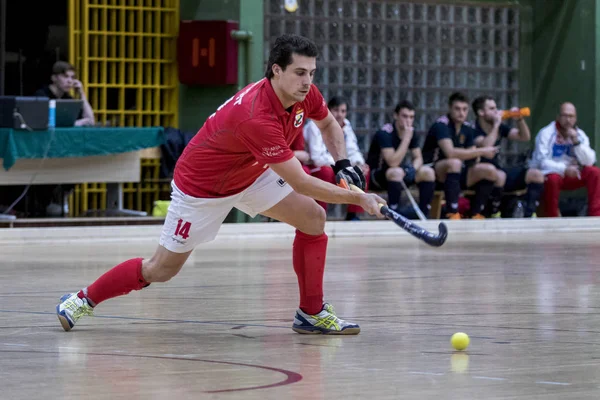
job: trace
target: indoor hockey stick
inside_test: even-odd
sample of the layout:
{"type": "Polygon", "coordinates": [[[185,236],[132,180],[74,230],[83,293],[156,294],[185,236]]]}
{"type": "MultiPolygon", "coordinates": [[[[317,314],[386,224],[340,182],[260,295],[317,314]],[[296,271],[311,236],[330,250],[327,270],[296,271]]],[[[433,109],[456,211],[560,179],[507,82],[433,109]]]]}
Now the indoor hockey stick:
{"type": "Polygon", "coordinates": [[[421,221],[423,221],[427,219],[423,213],[420,209],[409,190],[407,186],[403,180],[399,180],[404,190],[407,195],[412,206],[418,217],[421,221]]]}
{"type": "MultiPolygon", "coordinates": [[[[379,204],[381,214],[395,223],[410,234],[431,246],[435,247],[439,247],[443,245],[447,239],[448,233],[446,225],[442,222],[438,225],[439,233],[437,234],[430,232],[412,222],[405,217],[384,205],[385,204],[379,204]]],[[[338,185],[341,187],[350,189],[357,192],[364,193],[362,190],[354,185],[348,185],[346,181],[342,180],[338,185]]]]}

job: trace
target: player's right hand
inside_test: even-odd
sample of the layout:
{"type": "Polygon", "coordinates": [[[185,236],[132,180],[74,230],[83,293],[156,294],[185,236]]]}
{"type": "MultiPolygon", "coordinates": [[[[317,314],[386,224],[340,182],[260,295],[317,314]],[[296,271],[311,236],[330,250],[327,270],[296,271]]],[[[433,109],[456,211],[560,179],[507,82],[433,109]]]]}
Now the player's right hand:
{"type": "Polygon", "coordinates": [[[384,216],[380,212],[380,204],[387,205],[386,201],[379,196],[375,194],[371,193],[366,193],[361,196],[360,205],[365,211],[371,215],[375,215],[381,218],[384,216]]]}
{"type": "MultiPolygon", "coordinates": [[[[499,127],[501,125],[502,121],[502,113],[499,109],[495,114],[494,116],[494,120],[493,122],[495,127],[499,127]]],[[[518,112],[518,109],[517,110],[518,112]]]]}
{"type": "Polygon", "coordinates": [[[492,159],[494,158],[499,151],[499,147],[489,146],[487,147],[482,147],[481,150],[481,156],[485,158],[492,159]]]}
{"type": "Polygon", "coordinates": [[[81,81],[74,79],[72,82],[72,87],[76,90],[81,91],[83,86],[82,85],[81,81]]]}
{"type": "Polygon", "coordinates": [[[406,120],[404,120],[403,125],[404,130],[404,134],[403,139],[405,139],[410,140],[412,137],[414,132],[414,128],[410,122],[406,120]]]}
{"type": "Polygon", "coordinates": [[[568,128],[566,133],[569,138],[571,138],[571,140],[576,141],[578,137],[578,133],[577,129],[573,128],[568,128]]]}

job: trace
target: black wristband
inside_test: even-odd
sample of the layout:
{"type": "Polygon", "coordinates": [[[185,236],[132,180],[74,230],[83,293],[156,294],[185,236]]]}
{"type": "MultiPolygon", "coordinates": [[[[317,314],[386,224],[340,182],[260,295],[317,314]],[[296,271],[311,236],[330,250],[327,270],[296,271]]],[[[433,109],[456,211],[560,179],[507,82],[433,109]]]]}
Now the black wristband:
{"type": "Polygon", "coordinates": [[[349,159],[341,159],[336,162],[334,168],[335,173],[336,173],[345,168],[350,167],[351,167],[351,163],[350,163],[349,159]]]}

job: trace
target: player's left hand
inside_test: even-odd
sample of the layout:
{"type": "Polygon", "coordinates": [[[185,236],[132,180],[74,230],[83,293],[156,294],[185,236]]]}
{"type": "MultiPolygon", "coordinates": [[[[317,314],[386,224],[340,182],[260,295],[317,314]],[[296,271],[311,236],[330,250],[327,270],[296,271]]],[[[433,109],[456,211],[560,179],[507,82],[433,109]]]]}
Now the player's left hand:
{"type": "Polygon", "coordinates": [[[514,115],[512,119],[516,121],[522,120],[523,118],[520,113],[520,111],[519,107],[512,107],[510,110],[514,115]]]}
{"type": "Polygon", "coordinates": [[[341,180],[345,180],[348,185],[352,184],[358,187],[362,190],[366,190],[365,189],[366,184],[364,175],[361,169],[357,166],[352,166],[348,159],[338,160],[332,167],[336,176],[336,183],[340,184],[341,180]]]}
{"type": "Polygon", "coordinates": [[[581,179],[581,177],[580,172],[578,167],[573,165],[569,165],[565,170],[565,177],[567,177],[581,179]]]}

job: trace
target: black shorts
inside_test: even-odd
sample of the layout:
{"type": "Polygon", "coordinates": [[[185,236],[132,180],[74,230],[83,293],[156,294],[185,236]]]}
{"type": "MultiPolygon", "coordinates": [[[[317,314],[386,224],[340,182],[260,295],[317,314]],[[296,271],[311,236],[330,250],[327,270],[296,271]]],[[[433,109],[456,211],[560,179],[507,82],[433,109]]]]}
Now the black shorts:
{"type": "MultiPolygon", "coordinates": [[[[371,169],[371,173],[370,179],[369,188],[375,190],[379,190],[383,191],[388,189],[388,181],[386,177],[386,173],[387,169],[371,169]]],[[[402,167],[405,173],[405,176],[403,180],[407,187],[415,183],[416,172],[413,167],[402,167]]]]}
{"type": "Polygon", "coordinates": [[[506,173],[506,182],[504,188],[504,192],[511,192],[524,189],[527,187],[525,178],[528,170],[528,168],[524,167],[512,167],[510,168],[501,169],[506,173]]]}
{"type": "Polygon", "coordinates": [[[506,181],[504,187],[504,192],[511,192],[525,189],[527,185],[525,179],[528,169],[527,167],[521,166],[504,168],[500,167],[498,163],[492,160],[482,159],[482,162],[488,162],[494,165],[498,169],[504,171],[506,174],[506,181]]]}

